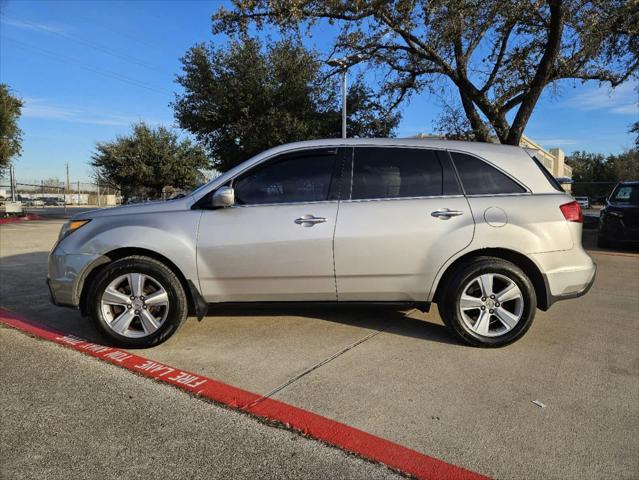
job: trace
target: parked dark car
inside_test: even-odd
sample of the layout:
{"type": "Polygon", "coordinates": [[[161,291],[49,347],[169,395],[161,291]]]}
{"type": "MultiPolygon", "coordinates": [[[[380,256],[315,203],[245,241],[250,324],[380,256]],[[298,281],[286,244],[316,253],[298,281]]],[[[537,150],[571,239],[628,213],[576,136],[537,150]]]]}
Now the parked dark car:
{"type": "Polygon", "coordinates": [[[599,224],[598,245],[601,247],[607,247],[619,243],[639,243],[639,181],[625,181],[619,183],[614,189],[607,201],[606,206],[601,210],[599,224]]]}

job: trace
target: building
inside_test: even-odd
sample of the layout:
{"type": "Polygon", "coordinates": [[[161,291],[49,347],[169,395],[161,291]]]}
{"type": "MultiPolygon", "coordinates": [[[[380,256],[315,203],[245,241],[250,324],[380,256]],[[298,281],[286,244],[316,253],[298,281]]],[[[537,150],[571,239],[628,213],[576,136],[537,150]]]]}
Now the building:
{"type": "Polygon", "coordinates": [[[540,145],[524,135],[520,142],[520,146],[524,148],[535,150],[537,158],[544,163],[544,165],[555,178],[559,179],[565,188],[569,185],[572,178],[572,168],[565,163],[565,154],[561,148],[553,148],[546,150],[540,145]]]}

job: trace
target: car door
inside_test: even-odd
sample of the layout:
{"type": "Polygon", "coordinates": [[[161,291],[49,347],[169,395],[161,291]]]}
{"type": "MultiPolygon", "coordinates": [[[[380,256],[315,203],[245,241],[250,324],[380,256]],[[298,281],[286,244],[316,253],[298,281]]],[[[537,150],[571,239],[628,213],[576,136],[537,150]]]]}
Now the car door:
{"type": "Polygon", "coordinates": [[[300,300],[335,301],[336,297],[332,243],[338,206],[336,194],[338,149],[315,149],[277,156],[253,167],[226,185],[234,188],[236,204],[232,207],[203,211],[198,233],[197,262],[201,290],[207,302],[244,301],[296,301],[300,300]]]}
{"type": "Polygon", "coordinates": [[[448,155],[444,152],[420,148],[392,147],[354,147],[351,165],[352,176],[350,196],[340,203],[334,243],[336,278],[339,301],[426,301],[436,274],[447,259],[470,244],[473,236],[474,222],[467,200],[462,193],[448,155]]]}

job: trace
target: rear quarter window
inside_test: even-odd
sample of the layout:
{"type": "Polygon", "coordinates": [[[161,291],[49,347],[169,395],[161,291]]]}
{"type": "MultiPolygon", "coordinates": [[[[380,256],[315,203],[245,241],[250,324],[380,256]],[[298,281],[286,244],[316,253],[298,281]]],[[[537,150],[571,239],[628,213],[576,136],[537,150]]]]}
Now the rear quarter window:
{"type": "Polygon", "coordinates": [[[541,171],[546,178],[554,189],[560,192],[566,192],[561,185],[557,180],[547,169],[543,164],[535,155],[531,156],[533,161],[541,171]]]}
{"type": "Polygon", "coordinates": [[[465,191],[466,195],[517,194],[526,192],[525,188],[486,162],[474,156],[458,152],[451,152],[452,158],[465,191]]]}

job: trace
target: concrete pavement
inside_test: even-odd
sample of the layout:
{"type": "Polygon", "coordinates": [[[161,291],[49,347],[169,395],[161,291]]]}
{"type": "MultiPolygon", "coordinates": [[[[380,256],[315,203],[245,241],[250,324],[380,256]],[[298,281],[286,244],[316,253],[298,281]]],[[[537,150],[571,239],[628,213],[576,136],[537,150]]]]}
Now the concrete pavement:
{"type": "Polygon", "coordinates": [[[0,395],[2,432],[0,436],[0,477],[14,480],[41,478],[66,480],[70,478],[97,479],[185,479],[221,479],[236,478],[269,479],[310,478],[363,479],[397,479],[403,477],[381,465],[371,463],[291,432],[264,424],[246,415],[208,403],[165,385],[141,378],[126,371],[44,341],[34,339],[12,329],[0,326],[0,360],[3,366],[0,370],[0,395]]]}
{"type": "MultiPolygon", "coordinates": [[[[174,337],[159,347],[139,352],[146,357],[205,375],[262,394],[274,392],[274,397],[475,471],[500,478],[635,478],[639,467],[639,361],[636,347],[639,343],[639,255],[634,251],[601,251],[594,248],[594,232],[587,232],[586,241],[600,270],[591,293],[580,299],[556,304],[548,313],[539,312],[531,330],[521,341],[500,350],[473,349],[459,344],[444,330],[435,308],[429,314],[374,308],[213,308],[202,322],[190,318],[174,337]],[[317,369],[312,368],[339,353],[343,352],[317,369]],[[545,403],[545,409],[532,403],[533,399],[545,403]]],[[[99,342],[98,334],[77,312],[50,306],[43,283],[46,276],[46,256],[61,224],[54,222],[28,222],[0,227],[0,304],[35,320],[99,342]]]]}

